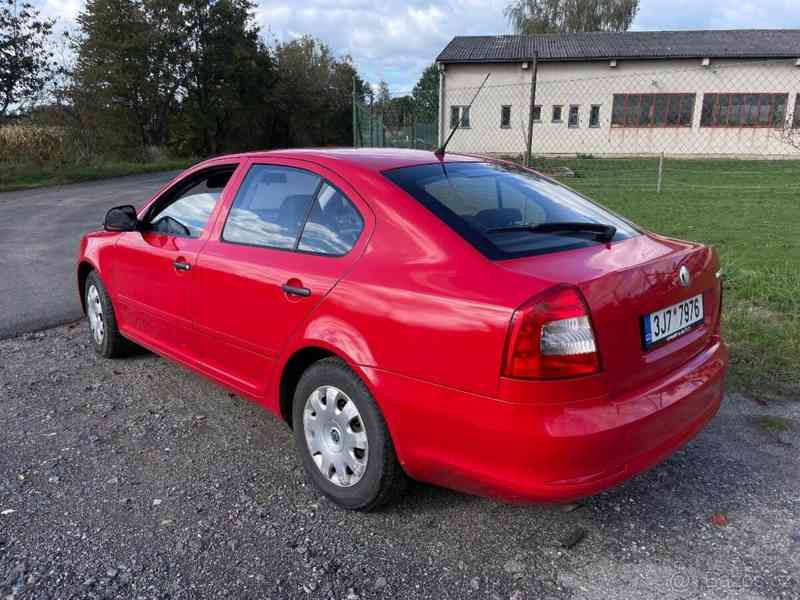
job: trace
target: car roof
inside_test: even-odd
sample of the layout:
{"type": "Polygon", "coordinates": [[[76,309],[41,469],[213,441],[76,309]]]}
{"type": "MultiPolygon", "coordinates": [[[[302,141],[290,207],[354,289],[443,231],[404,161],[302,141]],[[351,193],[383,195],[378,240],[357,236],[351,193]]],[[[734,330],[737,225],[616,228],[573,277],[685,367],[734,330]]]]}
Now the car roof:
{"type": "MultiPolygon", "coordinates": [[[[309,161],[328,166],[338,166],[349,165],[376,172],[381,172],[396,168],[443,162],[433,151],[391,148],[309,148],[307,149],[291,149],[251,152],[216,157],[212,160],[216,162],[227,159],[247,157],[253,159],[285,158],[309,161]]],[[[465,162],[482,160],[471,156],[447,153],[444,158],[444,162],[465,162]]]]}

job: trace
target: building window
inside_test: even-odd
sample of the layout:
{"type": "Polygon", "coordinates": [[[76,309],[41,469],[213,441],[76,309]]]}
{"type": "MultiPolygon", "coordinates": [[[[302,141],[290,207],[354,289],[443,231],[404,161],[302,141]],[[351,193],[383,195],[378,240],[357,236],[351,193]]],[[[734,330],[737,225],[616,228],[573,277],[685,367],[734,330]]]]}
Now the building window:
{"type": "Polygon", "coordinates": [[[600,113],[601,105],[592,105],[590,112],[589,127],[594,128],[600,127],[600,113]]]}
{"type": "Polygon", "coordinates": [[[533,110],[533,122],[541,122],[542,105],[534,105],[533,110]]]}
{"type": "Polygon", "coordinates": [[[575,128],[579,127],[579,105],[571,105],[569,109],[568,122],[568,127],[575,128]]]}
{"type": "Polygon", "coordinates": [[[450,121],[450,128],[453,129],[457,127],[464,128],[470,128],[470,123],[469,106],[451,106],[450,121]],[[459,123],[459,118],[460,120],[460,126],[459,123]]]}
{"type": "Polygon", "coordinates": [[[612,116],[612,127],[642,128],[665,127],[692,127],[696,94],[615,94],[613,99],[612,116]]]}
{"type": "Polygon", "coordinates": [[[760,93],[708,93],[704,95],[701,117],[701,127],[742,128],[756,128],[783,127],[785,122],[788,99],[788,94],[760,93]]]}
{"type": "Polygon", "coordinates": [[[563,107],[560,105],[554,105],[552,111],[552,122],[557,123],[562,122],[562,111],[563,107]]]}
{"type": "Polygon", "coordinates": [[[796,98],[794,112],[794,117],[793,124],[794,128],[800,128],[800,94],[798,94],[796,98]]]}
{"type": "Polygon", "coordinates": [[[500,124],[501,128],[507,128],[505,129],[511,128],[511,105],[505,105],[501,107],[501,122],[500,124]]]}

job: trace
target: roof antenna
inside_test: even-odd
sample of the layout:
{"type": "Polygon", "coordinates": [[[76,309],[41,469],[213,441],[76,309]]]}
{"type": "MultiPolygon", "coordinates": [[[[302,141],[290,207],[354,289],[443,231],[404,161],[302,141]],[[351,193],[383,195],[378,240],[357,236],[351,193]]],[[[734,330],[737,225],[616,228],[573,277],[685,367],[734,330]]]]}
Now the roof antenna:
{"type": "MultiPolygon", "coordinates": [[[[443,158],[445,154],[446,148],[456,131],[461,125],[462,113],[459,117],[456,124],[452,129],[445,141],[434,153],[439,159],[443,158]]],[[[469,111],[489,78],[491,73],[487,73],[485,78],[479,87],[467,108],[469,111]]]]}

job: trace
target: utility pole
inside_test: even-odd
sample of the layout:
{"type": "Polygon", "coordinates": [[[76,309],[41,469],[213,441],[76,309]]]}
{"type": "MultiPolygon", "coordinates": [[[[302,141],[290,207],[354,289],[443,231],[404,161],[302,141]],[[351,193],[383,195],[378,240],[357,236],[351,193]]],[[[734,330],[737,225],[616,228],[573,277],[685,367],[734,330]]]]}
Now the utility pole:
{"type": "Polygon", "coordinates": [[[535,55],[531,60],[531,71],[532,69],[530,93],[528,131],[527,132],[527,141],[525,157],[525,164],[528,168],[532,166],[532,152],[534,115],[534,111],[536,92],[538,64],[537,58],[535,55]]]}
{"type": "Polygon", "coordinates": [[[353,139],[353,147],[356,148],[358,147],[358,133],[357,128],[358,128],[357,105],[357,81],[355,75],[353,78],[352,103],[352,117],[353,139]]]}

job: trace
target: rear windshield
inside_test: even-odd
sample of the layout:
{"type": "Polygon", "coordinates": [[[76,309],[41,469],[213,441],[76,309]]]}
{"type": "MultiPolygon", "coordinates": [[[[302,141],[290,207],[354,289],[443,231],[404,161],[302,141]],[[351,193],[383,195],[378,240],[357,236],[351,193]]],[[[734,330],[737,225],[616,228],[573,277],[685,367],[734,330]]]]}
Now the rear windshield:
{"type": "Polygon", "coordinates": [[[553,252],[599,244],[596,233],[584,231],[571,231],[545,233],[526,231],[524,228],[548,223],[593,223],[613,226],[618,230],[612,241],[626,239],[639,233],[636,228],[626,221],[569,189],[523,169],[512,166],[475,162],[443,163],[401,168],[384,172],[385,176],[437,215],[464,238],[490,259],[505,259],[553,252]],[[501,228],[523,228],[517,231],[496,231],[501,228]]]}

